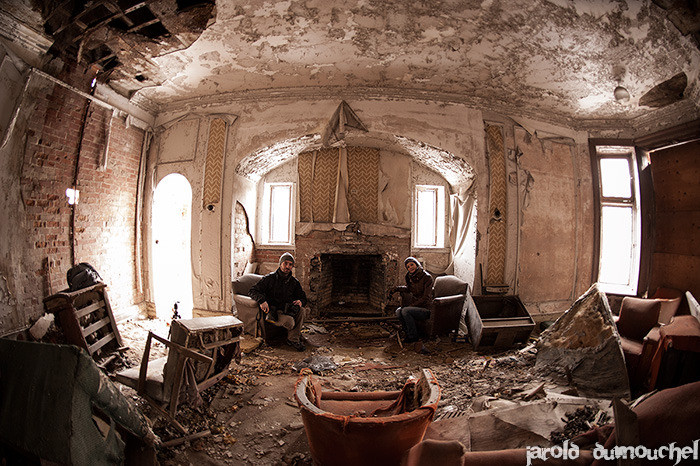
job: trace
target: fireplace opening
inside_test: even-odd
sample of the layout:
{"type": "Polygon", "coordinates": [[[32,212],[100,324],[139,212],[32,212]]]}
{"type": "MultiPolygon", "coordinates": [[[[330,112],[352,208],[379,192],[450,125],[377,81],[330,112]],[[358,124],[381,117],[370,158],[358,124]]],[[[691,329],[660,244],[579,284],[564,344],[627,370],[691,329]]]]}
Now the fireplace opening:
{"type": "Polygon", "coordinates": [[[322,315],[381,315],[385,296],[385,267],[380,254],[321,254],[321,291],[320,302],[322,315]]]}

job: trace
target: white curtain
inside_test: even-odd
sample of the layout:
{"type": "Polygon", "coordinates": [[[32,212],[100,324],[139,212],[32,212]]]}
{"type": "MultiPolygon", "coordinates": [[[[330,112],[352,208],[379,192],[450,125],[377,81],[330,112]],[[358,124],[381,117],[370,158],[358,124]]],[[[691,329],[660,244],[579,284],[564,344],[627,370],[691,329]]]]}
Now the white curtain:
{"type": "Polygon", "coordinates": [[[428,271],[434,274],[454,274],[454,260],[465,252],[465,249],[469,226],[475,201],[474,195],[466,194],[450,194],[450,209],[449,238],[451,254],[451,260],[449,264],[446,268],[442,269],[432,266],[428,263],[425,264],[428,271]]]}
{"type": "Polygon", "coordinates": [[[333,223],[348,223],[350,219],[347,195],[349,183],[348,178],[347,155],[347,151],[346,147],[339,147],[339,158],[336,189],[334,210],[333,217],[333,223]]]}

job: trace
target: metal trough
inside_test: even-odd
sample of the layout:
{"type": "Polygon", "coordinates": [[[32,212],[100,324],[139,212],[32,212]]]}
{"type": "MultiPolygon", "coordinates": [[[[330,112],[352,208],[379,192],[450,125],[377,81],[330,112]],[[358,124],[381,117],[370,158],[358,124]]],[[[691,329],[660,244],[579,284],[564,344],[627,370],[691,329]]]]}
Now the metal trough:
{"type": "Polygon", "coordinates": [[[299,406],[314,462],[319,465],[399,465],[405,452],[422,440],[426,430],[433,418],[441,393],[437,380],[429,369],[423,369],[420,378],[410,377],[401,391],[345,392],[322,391],[320,385],[309,374],[300,378],[296,384],[295,397],[299,406]]]}

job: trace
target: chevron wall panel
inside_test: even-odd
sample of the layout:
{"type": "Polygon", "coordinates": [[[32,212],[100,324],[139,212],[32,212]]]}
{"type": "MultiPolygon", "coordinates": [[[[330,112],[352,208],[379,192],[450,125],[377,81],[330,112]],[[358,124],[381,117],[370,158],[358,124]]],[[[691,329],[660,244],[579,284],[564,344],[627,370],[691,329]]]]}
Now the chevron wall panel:
{"type": "Polygon", "coordinates": [[[506,248],[507,230],[506,223],[507,186],[504,143],[504,139],[502,127],[489,124],[486,128],[487,150],[489,163],[490,183],[490,189],[489,212],[491,220],[488,229],[488,241],[487,274],[484,284],[493,285],[504,284],[505,278],[506,248]]]}
{"type": "Polygon", "coordinates": [[[339,154],[337,148],[326,148],[318,150],[314,169],[312,203],[313,215],[314,222],[332,222],[333,218],[333,207],[334,209],[339,154]]]}
{"type": "Polygon", "coordinates": [[[203,207],[212,204],[219,203],[221,198],[221,189],[227,125],[225,121],[219,118],[211,120],[206,156],[203,195],[203,207]]]}
{"type": "Polygon", "coordinates": [[[348,147],[348,175],[349,179],[348,196],[348,202],[351,221],[359,221],[377,224],[379,163],[379,150],[375,148],[359,147],[348,147]]]}
{"type": "Polygon", "coordinates": [[[313,220],[313,161],[314,152],[306,152],[299,154],[298,161],[299,194],[300,212],[300,222],[312,222],[313,220]]]}

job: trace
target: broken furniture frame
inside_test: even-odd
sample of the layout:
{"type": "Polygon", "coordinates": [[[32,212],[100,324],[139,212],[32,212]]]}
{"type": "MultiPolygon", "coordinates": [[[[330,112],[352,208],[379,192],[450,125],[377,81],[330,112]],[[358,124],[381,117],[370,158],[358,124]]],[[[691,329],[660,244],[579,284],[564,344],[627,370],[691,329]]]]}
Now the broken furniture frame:
{"type": "Polygon", "coordinates": [[[243,322],[232,316],[216,316],[172,321],[169,340],[149,331],[140,367],[127,369],[114,375],[117,381],[136,389],[139,394],[184,435],[190,432],[175,419],[183,389],[187,390],[188,401],[198,398],[199,392],[212,386],[228,375],[231,361],[240,361],[240,336],[243,330],[243,322]],[[148,362],[153,339],[165,345],[168,350],[168,356],[148,362]]]}
{"type": "Polygon", "coordinates": [[[475,305],[467,307],[467,315],[470,338],[475,349],[482,347],[510,347],[517,343],[526,343],[535,327],[534,321],[520,299],[517,295],[485,295],[471,297],[475,305]]]}
{"type": "Polygon", "coordinates": [[[107,293],[107,286],[102,282],[95,285],[72,292],[65,290],[47,297],[43,300],[46,310],[57,316],[61,327],[69,343],[85,349],[93,359],[99,360],[122,347],[123,343],[116,324],[107,293]]]}

